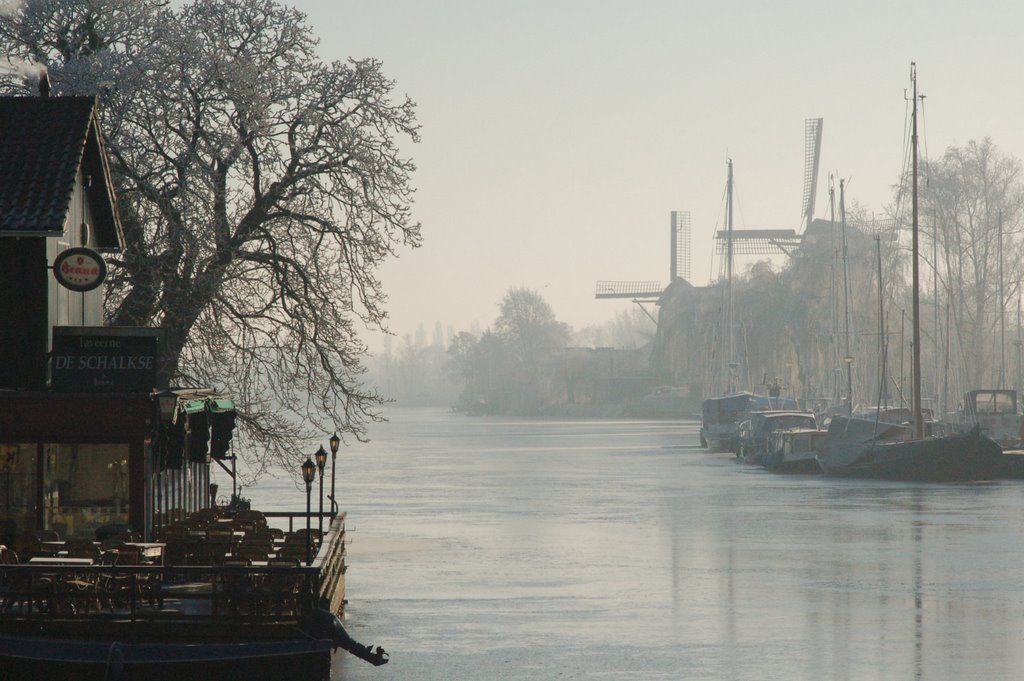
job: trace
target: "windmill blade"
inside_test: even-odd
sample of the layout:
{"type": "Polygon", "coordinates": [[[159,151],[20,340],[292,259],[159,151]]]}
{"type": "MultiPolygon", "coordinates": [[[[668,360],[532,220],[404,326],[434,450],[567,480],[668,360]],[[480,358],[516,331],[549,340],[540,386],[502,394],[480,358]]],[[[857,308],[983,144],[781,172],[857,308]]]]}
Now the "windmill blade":
{"type": "Polygon", "coordinates": [[[822,117],[813,119],[805,119],[805,168],[802,215],[805,229],[810,226],[813,218],[817,188],[817,180],[820,156],[823,121],[822,117]]]}
{"type": "Polygon", "coordinates": [[[671,245],[670,282],[680,278],[689,282],[691,275],[690,261],[691,247],[691,220],[689,211],[671,211],[671,245]]]}

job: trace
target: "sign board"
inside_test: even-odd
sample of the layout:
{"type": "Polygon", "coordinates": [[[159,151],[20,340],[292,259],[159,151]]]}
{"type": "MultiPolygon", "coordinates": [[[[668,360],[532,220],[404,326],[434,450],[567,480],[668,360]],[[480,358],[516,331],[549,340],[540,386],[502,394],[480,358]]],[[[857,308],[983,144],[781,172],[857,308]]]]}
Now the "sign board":
{"type": "Polygon", "coordinates": [[[99,253],[88,248],[80,247],[67,249],[58,254],[52,267],[54,276],[58,283],[72,291],[83,292],[92,290],[100,286],[106,277],[106,265],[99,253]]]}
{"type": "Polygon", "coordinates": [[[129,327],[54,327],[51,357],[51,387],[58,391],[136,393],[148,393],[156,387],[156,367],[158,331],[154,329],[129,327]]]}

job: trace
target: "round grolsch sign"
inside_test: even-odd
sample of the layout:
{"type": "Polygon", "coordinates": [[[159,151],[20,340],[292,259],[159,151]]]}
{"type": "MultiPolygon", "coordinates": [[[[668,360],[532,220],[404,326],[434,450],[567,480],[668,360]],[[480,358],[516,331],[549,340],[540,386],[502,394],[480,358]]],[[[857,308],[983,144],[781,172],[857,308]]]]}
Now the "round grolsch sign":
{"type": "Polygon", "coordinates": [[[53,265],[53,272],[56,279],[61,285],[73,291],[84,292],[97,288],[104,280],[106,273],[106,265],[99,253],[88,248],[77,247],[67,249],[60,253],[56,258],[53,265]]]}

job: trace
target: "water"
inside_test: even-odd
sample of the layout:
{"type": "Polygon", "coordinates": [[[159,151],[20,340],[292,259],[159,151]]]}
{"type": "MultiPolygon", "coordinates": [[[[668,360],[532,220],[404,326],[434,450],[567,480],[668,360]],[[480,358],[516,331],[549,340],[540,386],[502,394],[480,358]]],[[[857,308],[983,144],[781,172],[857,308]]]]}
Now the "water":
{"type": "MultiPolygon", "coordinates": [[[[519,679],[940,680],[1020,678],[1024,666],[1024,482],[942,485],[777,476],[696,447],[698,424],[687,421],[533,421],[465,417],[440,411],[391,409],[388,423],[371,428],[372,443],[352,445],[339,453],[338,495],[351,529],[346,627],[356,640],[386,647],[393,657],[379,669],[344,654],[335,657],[335,680],[519,679]]],[[[246,492],[260,508],[301,508],[305,498],[288,480],[271,480],[246,492]]]]}

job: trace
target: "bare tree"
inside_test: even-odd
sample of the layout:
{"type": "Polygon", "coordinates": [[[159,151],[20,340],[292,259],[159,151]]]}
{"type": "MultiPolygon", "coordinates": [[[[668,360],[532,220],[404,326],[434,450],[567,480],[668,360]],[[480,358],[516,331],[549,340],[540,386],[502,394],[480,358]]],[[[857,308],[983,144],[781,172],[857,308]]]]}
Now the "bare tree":
{"type": "Polygon", "coordinates": [[[157,373],[164,384],[220,387],[234,395],[255,456],[264,462],[293,458],[300,442],[334,429],[361,439],[367,422],[377,418],[378,395],[361,384],[363,346],[356,327],[381,328],[386,324],[385,293],[375,272],[383,260],[420,243],[420,227],[410,217],[412,162],[398,151],[399,140],[419,141],[413,103],[406,98],[393,99],[393,85],[374,59],[324,63],[316,55],[316,42],[304,15],[271,0],[196,0],[179,8],[150,0],[28,0],[0,20],[0,34],[10,59],[45,64],[57,94],[99,94],[128,249],[113,263],[107,311],[110,324],[158,327],[163,333],[157,373]]]}
{"type": "Polygon", "coordinates": [[[1001,153],[993,142],[986,138],[980,142],[972,141],[963,147],[947,149],[941,157],[923,164],[923,175],[926,181],[922,195],[922,228],[936,244],[937,268],[940,278],[940,301],[949,301],[956,340],[951,344],[959,356],[966,387],[978,387],[998,380],[1000,371],[997,338],[1001,316],[1006,312],[999,306],[1016,294],[1022,274],[1020,225],[1024,216],[1024,177],[1019,159],[1001,153]]]}

